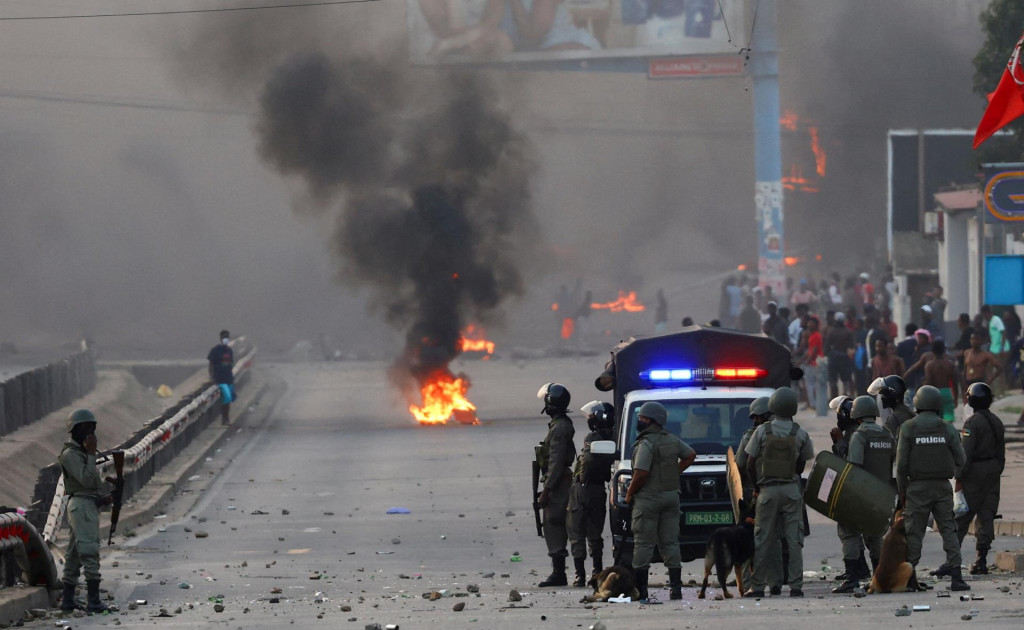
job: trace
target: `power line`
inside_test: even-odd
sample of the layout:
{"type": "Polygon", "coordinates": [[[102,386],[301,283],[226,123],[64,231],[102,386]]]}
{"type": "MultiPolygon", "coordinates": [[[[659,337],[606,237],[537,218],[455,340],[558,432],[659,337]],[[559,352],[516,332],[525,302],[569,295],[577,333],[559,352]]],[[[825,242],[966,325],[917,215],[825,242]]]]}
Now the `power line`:
{"type": "Polygon", "coordinates": [[[205,9],[195,9],[137,12],[82,14],[43,16],[0,16],[0,21],[32,21],[62,19],[77,19],[143,16],[158,16],[192,14],[266,10],[275,9],[302,8],[363,3],[379,2],[381,0],[323,0],[319,1],[303,2],[291,4],[228,7],[205,9]]]}

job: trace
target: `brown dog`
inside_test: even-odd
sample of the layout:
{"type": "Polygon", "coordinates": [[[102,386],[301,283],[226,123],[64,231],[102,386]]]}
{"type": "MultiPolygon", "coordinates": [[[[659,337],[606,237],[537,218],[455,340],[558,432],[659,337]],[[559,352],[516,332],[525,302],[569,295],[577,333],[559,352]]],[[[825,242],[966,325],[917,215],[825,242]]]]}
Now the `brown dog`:
{"type": "Polygon", "coordinates": [[[893,523],[883,539],[882,547],[878,565],[875,569],[867,593],[896,593],[923,590],[914,577],[914,567],[906,561],[908,548],[903,510],[895,511],[893,523]]]}
{"type": "Polygon", "coordinates": [[[594,590],[594,594],[584,597],[581,601],[588,603],[607,601],[609,597],[615,597],[621,595],[631,597],[634,601],[639,597],[639,593],[635,587],[633,573],[630,568],[616,565],[605,569],[593,576],[588,583],[594,590]]]}
{"type": "Polygon", "coordinates": [[[741,499],[740,507],[743,517],[739,525],[719,527],[711,535],[706,547],[704,579],[697,599],[704,599],[712,570],[716,571],[719,584],[724,598],[732,598],[733,596],[726,587],[729,571],[735,571],[737,588],[741,597],[744,591],[742,576],[743,568],[753,557],[755,552],[754,535],[754,513],[757,506],[749,506],[741,499]]]}

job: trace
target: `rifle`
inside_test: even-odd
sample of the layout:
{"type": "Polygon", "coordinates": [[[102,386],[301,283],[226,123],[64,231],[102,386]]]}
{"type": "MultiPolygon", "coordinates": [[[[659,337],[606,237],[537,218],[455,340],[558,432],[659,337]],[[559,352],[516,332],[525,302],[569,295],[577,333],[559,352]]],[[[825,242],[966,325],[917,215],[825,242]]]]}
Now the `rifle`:
{"type": "Polygon", "coordinates": [[[541,506],[538,500],[540,493],[538,489],[540,481],[540,465],[535,459],[532,464],[533,509],[535,517],[535,522],[538,536],[543,537],[543,530],[541,514],[541,506]]]}
{"type": "Polygon", "coordinates": [[[119,518],[123,500],[124,484],[124,472],[125,452],[122,450],[113,450],[111,455],[114,465],[116,477],[113,481],[114,487],[112,494],[111,522],[108,540],[108,545],[113,545],[113,538],[119,518]]]}

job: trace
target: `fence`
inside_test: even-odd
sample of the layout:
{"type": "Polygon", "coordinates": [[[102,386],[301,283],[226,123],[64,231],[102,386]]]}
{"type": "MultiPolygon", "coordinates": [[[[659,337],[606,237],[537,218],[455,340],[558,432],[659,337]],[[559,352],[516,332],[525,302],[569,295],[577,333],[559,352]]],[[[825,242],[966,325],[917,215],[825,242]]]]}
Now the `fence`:
{"type": "Polygon", "coordinates": [[[0,384],[0,436],[6,435],[43,417],[92,391],[96,384],[96,368],[94,351],[88,349],[47,365],[17,375],[0,384]]]}

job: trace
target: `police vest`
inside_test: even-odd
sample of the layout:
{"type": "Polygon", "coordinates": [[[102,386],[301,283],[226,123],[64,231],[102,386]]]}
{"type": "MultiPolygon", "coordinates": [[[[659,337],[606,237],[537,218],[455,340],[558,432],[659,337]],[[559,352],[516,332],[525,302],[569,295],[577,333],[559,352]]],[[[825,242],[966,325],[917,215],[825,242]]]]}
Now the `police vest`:
{"type": "Polygon", "coordinates": [[[894,440],[888,430],[873,423],[863,425],[858,431],[858,439],[864,441],[863,458],[863,468],[877,478],[887,483],[892,481],[892,466],[894,450],[894,440]]]}
{"type": "Polygon", "coordinates": [[[644,485],[643,490],[648,490],[653,493],[669,492],[673,490],[678,491],[680,486],[679,475],[679,460],[682,450],[679,438],[663,429],[661,431],[644,434],[636,441],[634,449],[645,442],[652,450],[652,462],[648,480],[644,485]]]}
{"type": "Polygon", "coordinates": [[[794,478],[797,459],[799,452],[796,436],[800,428],[798,424],[794,421],[788,436],[777,436],[772,433],[770,424],[765,428],[766,438],[759,457],[761,479],[765,481],[780,480],[790,480],[794,478]]]}
{"type": "Polygon", "coordinates": [[[594,432],[585,437],[583,448],[574,466],[573,475],[576,480],[583,483],[603,483],[611,480],[611,467],[615,460],[614,454],[595,454],[591,452],[590,446],[592,441],[605,439],[600,433],[594,432]]]}
{"type": "Polygon", "coordinates": [[[912,440],[908,466],[908,473],[911,480],[949,479],[955,474],[955,463],[950,446],[951,437],[947,428],[941,419],[935,417],[935,422],[928,426],[921,426],[922,415],[919,414],[906,438],[912,440]]]}

